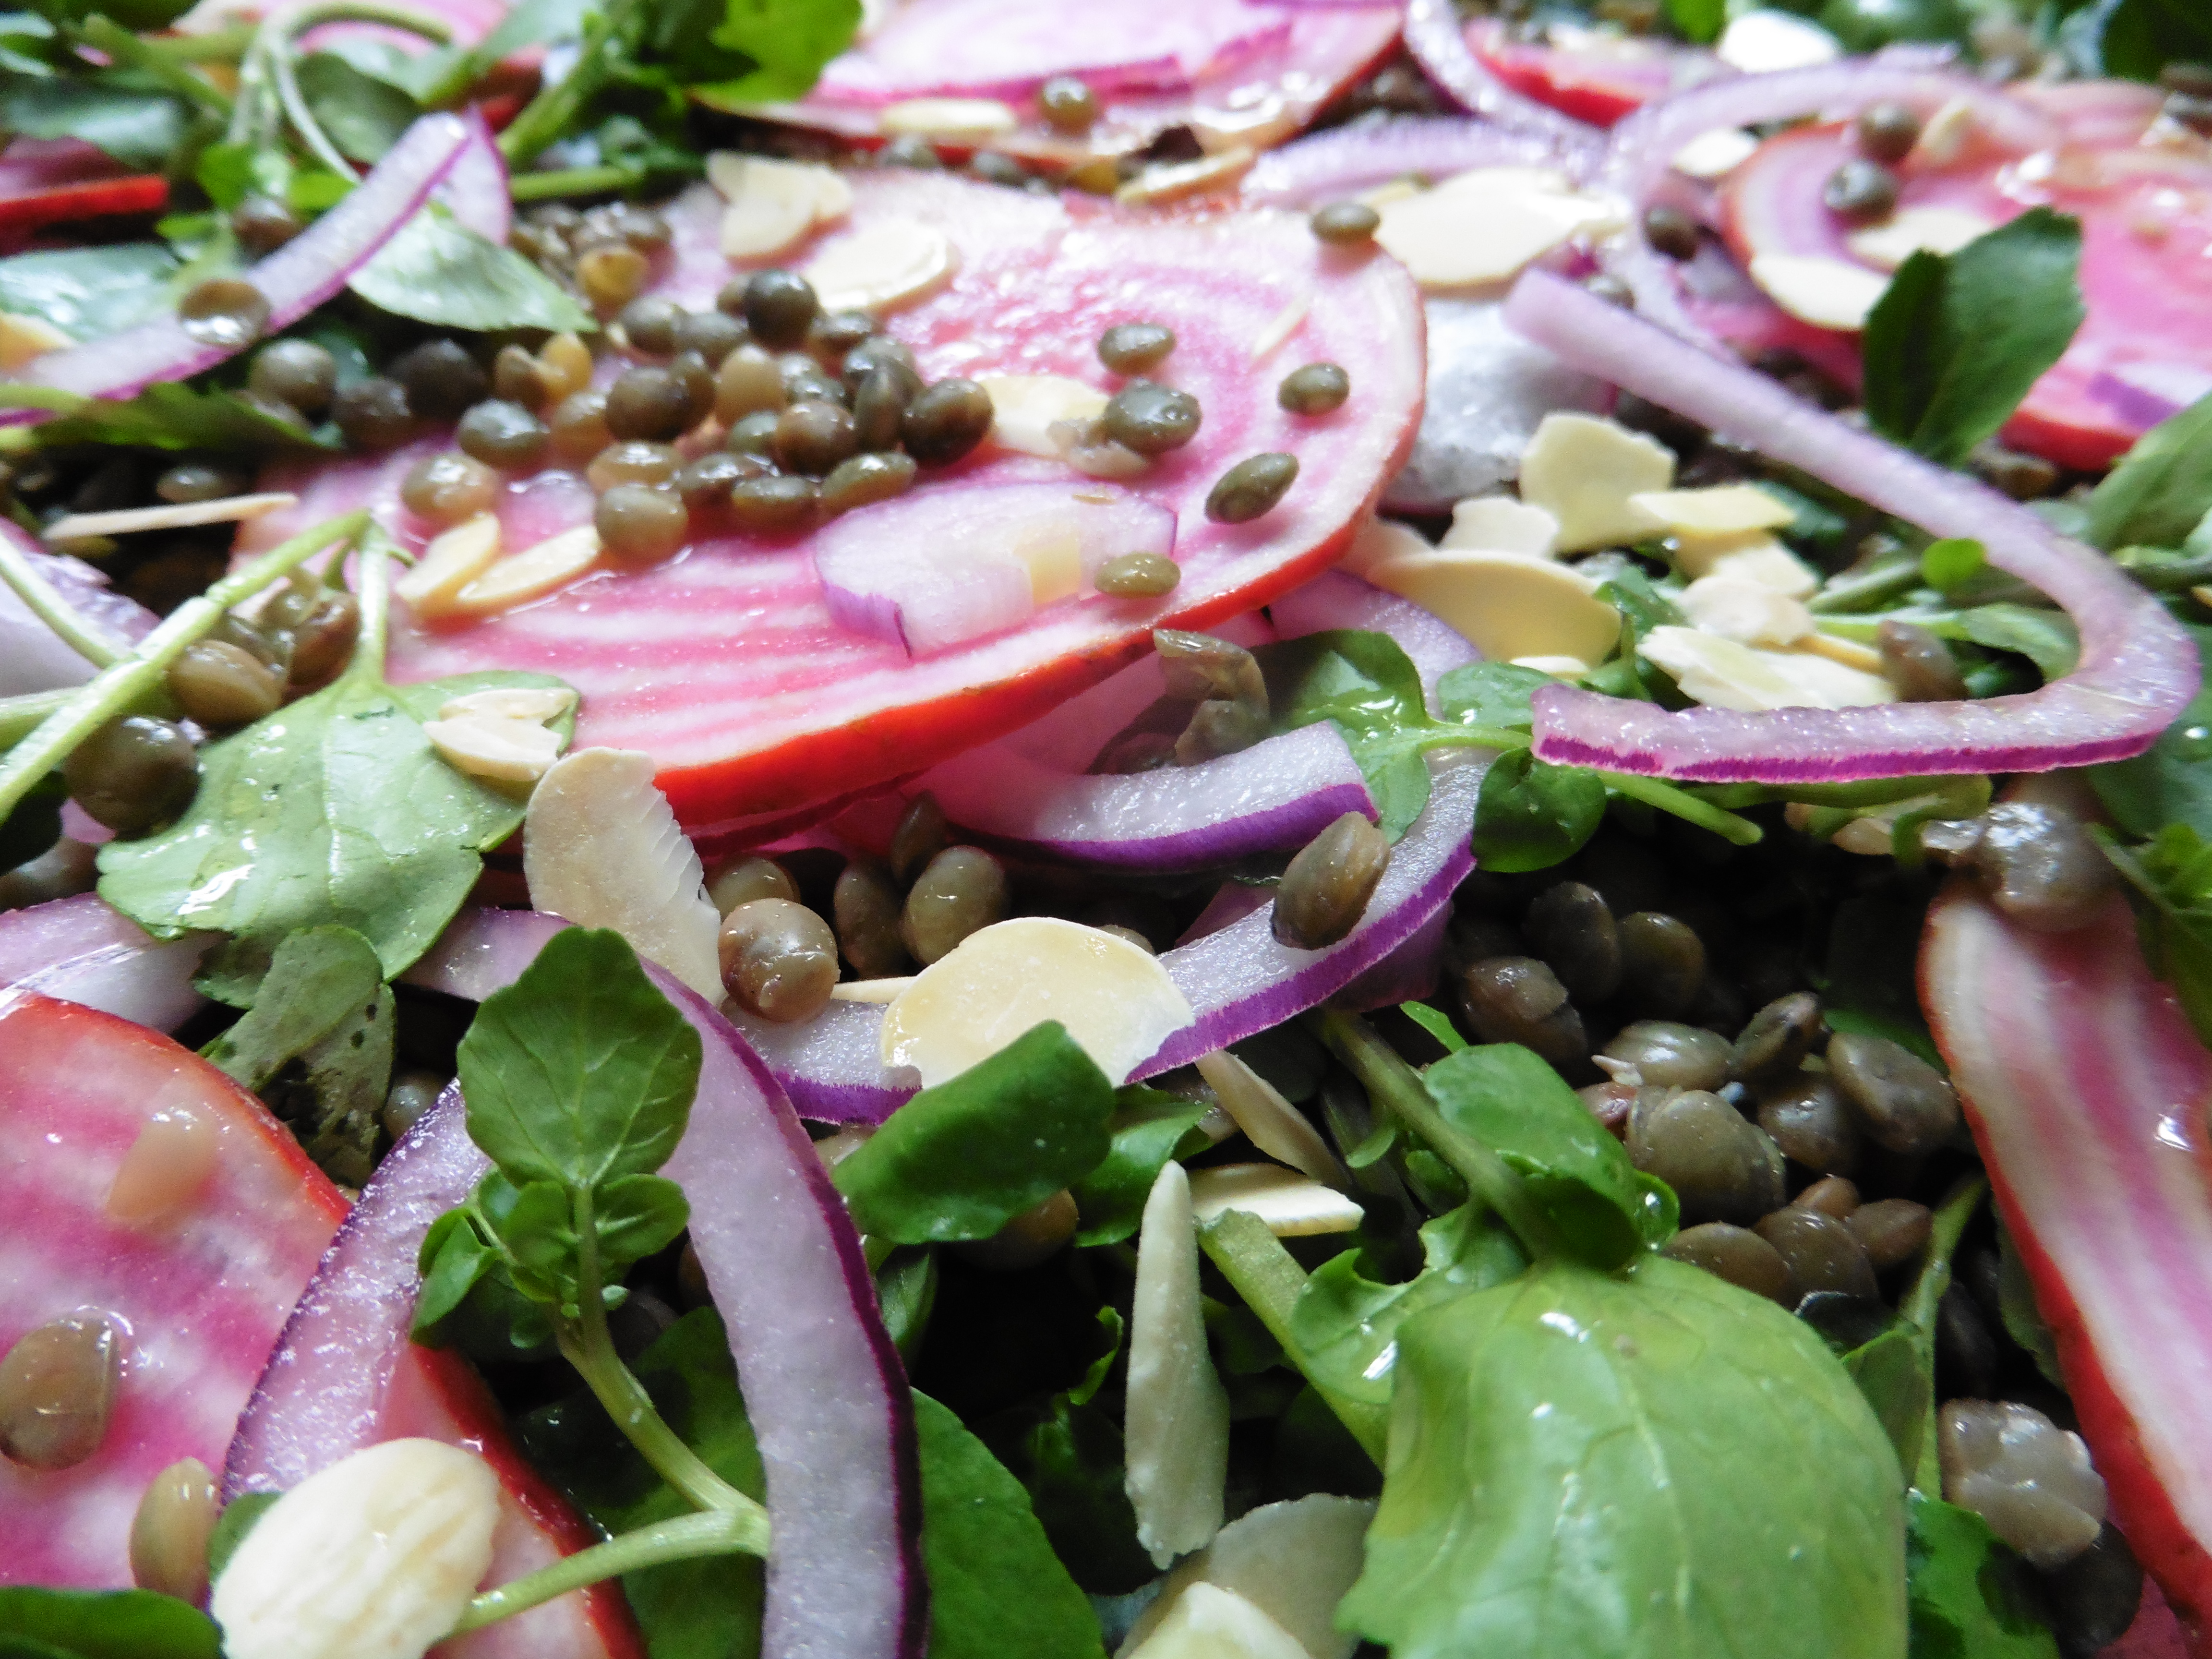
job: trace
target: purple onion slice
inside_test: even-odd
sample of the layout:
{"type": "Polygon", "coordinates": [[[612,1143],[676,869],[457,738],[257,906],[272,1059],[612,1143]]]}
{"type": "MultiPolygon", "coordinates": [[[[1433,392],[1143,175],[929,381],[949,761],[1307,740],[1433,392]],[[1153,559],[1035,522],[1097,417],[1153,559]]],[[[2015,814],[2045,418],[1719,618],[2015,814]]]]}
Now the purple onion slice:
{"type": "Polygon", "coordinates": [[[203,1005],[204,1000],[191,982],[200,961],[216,935],[192,933],[168,941],[155,939],[94,894],[88,893],[0,914],[0,988],[28,990],[94,1008],[162,1031],[175,1028],[203,1005]]]}

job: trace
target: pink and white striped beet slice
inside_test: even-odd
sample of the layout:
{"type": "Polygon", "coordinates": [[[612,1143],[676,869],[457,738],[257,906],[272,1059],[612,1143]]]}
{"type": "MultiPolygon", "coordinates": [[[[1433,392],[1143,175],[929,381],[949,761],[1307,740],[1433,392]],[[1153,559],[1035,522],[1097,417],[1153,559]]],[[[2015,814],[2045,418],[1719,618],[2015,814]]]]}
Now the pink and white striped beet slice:
{"type": "MultiPolygon", "coordinates": [[[[809,541],[714,537],[647,571],[599,573],[536,605],[460,627],[398,627],[391,655],[394,677],[410,681],[492,666],[558,673],[584,694],[577,742],[645,750],[659,763],[659,783],[688,828],[707,834],[732,819],[797,808],[908,775],[1024,723],[1144,652],[1154,626],[1205,627],[1270,599],[1328,564],[1404,458],[1422,404],[1423,329],[1418,294],[1395,262],[1328,251],[1298,216],[1267,211],[1145,217],[1073,198],[1058,201],[936,174],[855,173],[851,222],[823,240],[900,218],[940,228],[959,251],[960,269],[938,293],[888,319],[888,331],[913,348],[925,375],[1052,373],[1112,390],[1094,346],[1106,326],[1141,319],[1168,323],[1180,343],[1155,376],[1194,392],[1205,410],[1199,436],[1121,489],[1176,514],[1182,583],[1166,600],[1067,599],[1012,630],[921,658],[836,626],[823,601],[809,541]],[[1249,525],[1212,524],[1202,509],[1212,483],[1237,460],[1277,449],[1299,457],[1302,474],[1278,508],[1249,525]],[[1292,368],[1325,359],[1350,368],[1353,390],[1343,409],[1316,420],[1289,416],[1276,404],[1276,385],[1292,368]]],[[[252,550],[366,501],[413,547],[426,538],[398,504],[398,485],[413,456],[403,454],[271,477],[303,494],[298,507],[249,525],[240,544],[252,550]]],[[[687,306],[708,307],[732,273],[717,243],[720,199],[702,187],[672,206],[672,264],[655,291],[687,306]]],[[[549,472],[509,485],[501,509],[510,547],[525,546],[589,514],[590,494],[572,474],[549,472]]],[[[1058,461],[980,453],[954,468],[924,474],[923,492],[1032,480],[1082,482],[1058,461]]]]}
{"type": "Polygon", "coordinates": [[[827,67],[821,82],[804,100],[744,107],[744,112],[872,144],[884,137],[878,111],[895,102],[925,96],[987,97],[1007,102],[1018,125],[988,140],[990,149],[1060,165],[1140,149],[1170,127],[1188,127],[1209,153],[1243,144],[1262,149],[1294,134],[1389,51],[1399,34],[1395,7],[1276,6],[1248,0],[1133,0],[1118,5],[1049,6],[1026,0],[907,0],[873,33],[827,67]],[[1099,120],[1080,135],[1061,132],[1041,118],[1033,95],[1046,78],[1071,74],[1091,87],[1103,106],[1099,120]]]}
{"type": "Polygon", "coordinates": [[[98,1589],[130,1586],[127,1538],[138,1500],[156,1473],[187,1455],[216,1469],[258,1373],[345,1210],[345,1201],[259,1103],[205,1061],[159,1034],[111,1015],[18,989],[0,998],[0,1352],[33,1329],[77,1310],[106,1311],[127,1329],[121,1373],[106,1437],[91,1458],[65,1471],[37,1471],[0,1458],[0,1582],[98,1589]],[[142,1227],[109,1216],[106,1201],[119,1168],[150,1120],[158,1113],[189,1115],[216,1149],[207,1176],[168,1218],[142,1227]]]}
{"type": "Polygon", "coordinates": [[[2123,1531],[2187,1626],[2201,1630],[2212,1609],[2212,1446],[2203,1432],[2203,1402],[2212,1392],[2212,1171],[2205,1109],[2212,1100],[2212,1060],[2168,988],[2151,976],[2126,905],[2117,897],[2093,924],[2060,937],[2015,926],[1963,882],[1954,882],[1932,911],[1920,962],[1922,1000],[1963,1100],[2002,1217],[2029,1270],[2039,1309],[2052,1327],[2067,1386],[2123,1531]]]}

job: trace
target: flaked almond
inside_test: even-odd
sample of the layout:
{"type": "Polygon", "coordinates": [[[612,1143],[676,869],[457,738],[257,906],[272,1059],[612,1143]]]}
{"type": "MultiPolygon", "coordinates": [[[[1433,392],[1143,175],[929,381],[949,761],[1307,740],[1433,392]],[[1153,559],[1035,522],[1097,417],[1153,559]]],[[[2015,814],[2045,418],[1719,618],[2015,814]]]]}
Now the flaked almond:
{"type": "Polygon", "coordinates": [[[1006,374],[979,376],[978,382],[992,402],[994,420],[987,441],[997,447],[1050,459],[1061,459],[1068,446],[1055,428],[1068,422],[1079,431],[1099,419],[1109,401],[1106,393],[1071,377],[1055,374],[1006,374]]]}
{"type": "Polygon", "coordinates": [[[1692,178],[1711,182],[1727,175],[1757,151],[1760,143],[1756,135],[1739,126],[1713,129],[1690,140],[1675,153],[1671,163],[1674,170],[1692,178]]]}
{"type": "Polygon", "coordinates": [[[471,776],[502,782],[532,782],[539,779],[557,762],[563,742],[560,735],[536,721],[482,714],[424,721],[422,730],[439,756],[457,770],[471,776]]]}
{"type": "Polygon", "coordinates": [[[1692,580],[1677,598],[1676,603],[1692,625],[1705,632],[1746,645],[1779,647],[1793,646],[1813,632],[1813,617],[1802,603],[1764,586],[1721,574],[1692,580]]]}
{"type": "Polygon", "coordinates": [[[65,348],[75,343],[70,336],[46,319],[31,314],[0,312],[0,370],[15,371],[47,353],[65,348]]]}
{"type": "Polygon", "coordinates": [[[221,1160],[222,1132],[214,1123],[179,1105],[155,1109],[125,1153],[110,1185],[105,1206],[111,1218],[129,1226],[155,1228],[179,1212],[196,1197],[221,1160]]]}
{"type": "Polygon", "coordinates": [[[1281,348],[1303,325],[1311,310],[1312,296],[1310,292],[1302,292],[1287,302],[1255,337],[1250,349],[1250,359],[1255,364],[1263,362],[1281,348]]]}
{"type": "Polygon", "coordinates": [[[878,129],[886,136],[912,135],[945,140],[988,140],[1013,131],[1019,125],[1019,117],[1009,105],[997,100],[977,98],[914,98],[885,106],[878,114],[878,129]]]}
{"type": "Polygon", "coordinates": [[[1561,527],[1557,518],[1544,507],[1504,495],[1468,497],[1453,505],[1451,523],[1437,544],[1441,549],[1504,552],[1548,557],[1555,550],[1561,527]]]}
{"type": "Polygon", "coordinates": [[[1224,1521],[1230,1411],[1228,1397],[1208,1354],[1190,1185],[1182,1164],[1171,1159],[1164,1165],[1150,1192],[1140,1224],[1130,1322],[1125,1418],[1126,1490],[1134,1512],[1138,1540],[1159,1567],[1212,1541],[1224,1521]]]}
{"type": "Polygon", "coordinates": [[[592,525],[582,525],[551,537],[530,548],[495,561],[453,596],[449,607],[454,613],[480,615],[508,609],[556,592],[591,571],[599,562],[601,548],[598,533],[592,525]]]}
{"type": "Polygon", "coordinates": [[[448,720],[477,716],[543,722],[565,714],[577,704],[576,693],[566,687],[491,687],[448,699],[441,708],[440,718],[448,720]]]}
{"type": "Polygon", "coordinates": [[[1350,1176],[1319,1131],[1277,1090],[1237,1054],[1224,1049],[1199,1057],[1194,1066],[1217,1098],[1256,1147],[1318,1182],[1341,1188],[1350,1185],[1350,1176]]]}
{"type": "Polygon", "coordinates": [[[1457,175],[1427,192],[1402,198],[1382,206],[1376,240],[1402,264],[1426,292],[1446,294],[1482,289],[1504,283],[1580,232],[1597,232],[1619,217],[1616,207],[1575,191],[1563,175],[1544,168],[1500,167],[1477,169],[1457,175]]]}
{"type": "Polygon", "coordinates": [[[1814,653],[1765,651],[1686,627],[1668,625],[1653,629],[1639,641],[1639,653],[1674,676],[1682,694],[1707,707],[1761,711],[1792,707],[1843,708],[1894,702],[1895,690],[1886,679],[1832,662],[1814,653]]]}
{"type": "Polygon", "coordinates": [[[1151,205],[1186,199],[1231,188],[1253,166],[1258,152],[1251,147],[1240,144],[1189,161],[1151,166],[1116,190],[1114,199],[1124,204],[1151,205]]]}
{"type": "Polygon", "coordinates": [[[724,151],[708,157],[708,177],[726,201],[720,228],[720,252],[733,260],[769,258],[787,251],[820,228],[848,216],[854,202],[850,186],[840,173],[824,166],[724,151]]]}
{"type": "Polygon", "coordinates": [[[1252,1214],[1278,1237],[1301,1237],[1347,1232],[1358,1229],[1364,1217],[1361,1206],[1342,1193],[1289,1169],[1270,1164],[1245,1164],[1209,1167],[1190,1174],[1190,1200],[1198,1221],[1207,1221],[1231,1209],[1252,1214]]]}
{"type": "Polygon", "coordinates": [[[1692,579],[1718,574],[1757,583],[1793,598],[1805,599],[1819,589],[1820,576],[1781,542],[1769,534],[1757,532],[1734,538],[1681,538],[1674,555],[1684,574],[1692,579]]]}
{"type": "Polygon", "coordinates": [[[1646,521],[1644,534],[1664,534],[1698,538],[1731,538],[1784,527],[1795,520],[1796,508],[1757,484],[1730,484],[1688,489],[1641,491],[1629,497],[1629,507],[1646,521]]]}
{"type": "Polygon", "coordinates": [[[1553,412],[1543,417],[1522,458],[1518,486],[1521,501],[1549,512],[1558,524],[1556,550],[1570,554],[1633,541],[1649,533],[1647,516],[1630,503],[1634,495],[1669,489],[1676,465],[1674,453],[1655,440],[1604,418],[1577,413],[1553,412]]]}
{"type": "Polygon", "coordinates": [[[1430,610],[1492,659],[1509,660],[1526,656],[1562,656],[1593,663],[1610,656],[1620,638],[1620,619],[1614,607],[1595,597],[1595,583],[1577,571],[1552,560],[1526,555],[1441,550],[1388,560],[1367,569],[1366,580],[1430,610]]]}
{"type": "Polygon", "coordinates": [[[1881,270],[1893,271],[1916,252],[1924,251],[1941,255],[1953,254],[1995,228],[1995,222],[1970,210],[1936,204],[1902,206],[1886,221],[1854,232],[1846,238],[1846,244],[1855,257],[1881,270]]]}
{"type": "Polygon", "coordinates": [[[1859,331],[1887,286],[1887,276],[1860,264],[1827,256],[1764,253],[1753,256],[1748,270],[1753,282],[1788,314],[1819,327],[1844,331],[1859,331]]]}
{"type": "Polygon", "coordinates": [[[452,611],[460,593],[488,571],[502,550],[501,528],[495,515],[483,512],[433,537],[412,566],[399,574],[392,585],[394,593],[420,616],[434,617],[452,611]]]}
{"type": "Polygon", "coordinates": [[[1206,1584],[1241,1595],[1295,1639],[1310,1659],[1352,1659],[1358,1638],[1337,1628],[1334,1609],[1363,1570],[1364,1535],[1377,1507],[1371,1500],[1316,1494],[1261,1506],[1229,1522],[1206,1548],[1176,1565],[1117,1652],[1117,1659],[1128,1659],[1171,1613],[1180,1598],[1194,1585],[1206,1584]]]}
{"type": "Polygon", "coordinates": [[[950,280],[960,265],[957,251],[944,233],[933,226],[910,218],[890,218],[853,229],[833,238],[815,254],[800,272],[814,286],[823,310],[886,311],[919,301],[950,280]]]}

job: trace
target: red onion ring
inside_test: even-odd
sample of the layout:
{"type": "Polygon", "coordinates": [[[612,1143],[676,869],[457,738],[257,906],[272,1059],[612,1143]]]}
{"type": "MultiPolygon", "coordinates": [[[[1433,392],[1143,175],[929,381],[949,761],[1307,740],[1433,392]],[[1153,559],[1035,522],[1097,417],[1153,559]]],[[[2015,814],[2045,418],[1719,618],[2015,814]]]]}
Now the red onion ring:
{"type": "Polygon", "coordinates": [[[173,1029],[203,1006],[204,1000],[191,983],[201,959],[217,935],[195,933],[168,941],[156,940],[94,895],[88,893],[0,914],[0,988],[27,990],[94,1008],[162,1031],[173,1029]]]}
{"type": "MultiPolygon", "coordinates": [[[[418,119],[362,183],[310,228],[246,273],[270,307],[265,333],[280,330],[327,301],[407,221],[453,169],[470,143],[471,126],[459,116],[435,113],[418,119]]],[[[155,319],[117,334],[43,356],[26,367],[16,383],[98,397],[127,398],[155,382],[184,380],[213,367],[246,348],[206,344],[189,333],[174,316],[155,319]]],[[[41,419],[46,410],[0,408],[0,426],[41,419]]]]}
{"type": "Polygon", "coordinates": [[[450,209],[458,222],[498,246],[506,246],[514,216],[507,169],[490,129],[478,108],[471,105],[465,117],[469,127],[469,140],[436,195],[450,209]]]}
{"type": "Polygon", "coordinates": [[[1304,210],[1359,193],[1412,174],[1437,179],[1474,168],[1498,166],[1555,166],[1571,169],[1589,159],[1584,149],[1564,150],[1555,136],[1459,117],[1398,116],[1374,124],[1356,124],[1308,136],[1262,155],[1243,181],[1241,194],[1245,202],[1304,210]]]}
{"type": "Polygon", "coordinates": [[[1511,325],[1577,366],[1729,435],[1935,535],[1979,539],[1992,566],[2039,588],[2075,618],[2082,649],[2076,672],[2028,694],[1972,701],[1747,713],[1701,707],[1672,714],[1652,705],[1553,684],[1535,694],[1535,754],[1548,761],[1702,781],[1837,781],[1903,775],[2045,770],[2134,756],[2150,745],[2199,688],[2197,655],[2187,635],[2156,601],[2092,550],[2057,533],[2033,513],[1988,488],[1854,428],[1750,369],[1711,357],[1649,322],[1540,270],[1522,276],[1506,303],[1511,325]]]}
{"type": "Polygon", "coordinates": [[[1566,151],[1595,152],[1602,137],[1597,130],[1511,89],[1476,57],[1465,39],[1462,21],[1453,0],[1407,0],[1402,27],[1403,43],[1428,76],[1468,113],[1506,129],[1548,137],[1566,151]]]}
{"type": "MultiPolygon", "coordinates": [[[[67,644],[4,583],[0,583],[0,696],[36,692],[82,684],[96,672],[95,666],[67,644]]],[[[71,610],[94,628],[122,643],[134,644],[159,623],[152,612],[109,587],[104,574],[76,559],[52,555],[13,521],[0,520],[0,532],[71,610]]]]}

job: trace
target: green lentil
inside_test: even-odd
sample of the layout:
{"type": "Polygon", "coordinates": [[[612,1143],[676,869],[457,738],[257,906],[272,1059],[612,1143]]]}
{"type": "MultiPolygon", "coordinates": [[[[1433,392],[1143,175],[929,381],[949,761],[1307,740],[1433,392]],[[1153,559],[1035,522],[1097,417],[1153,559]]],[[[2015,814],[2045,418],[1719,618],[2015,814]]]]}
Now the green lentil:
{"type": "Polygon", "coordinates": [[[894,452],[858,453],[836,465],[823,478],[820,489],[820,502],[825,513],[836,514],[895,497],[911,486],[918,468],[912,457],[894,452]]]}
{"type": "Polygon", "coordinates": [[[917,462],[926,465],[947,465],[970,453],[989,432],[994,415],[988,394],[975,381],[955,376],[924,387],[909,403],[901,422],[901,434],[908,452],[917,462]]]}
{"type": "Polygon", "coordinates": [[[689,534],[689,514],[681,497],[669,491],[639,483],[622,483],[602,494],[595,508],[594,525],[605,550],[617,561],[629,564],[647,564],[665,559],[681,548],[689,534]]]}
{"type": "Polygon", "coordinates": [[[1099,592],[1118,598],[1158,598],[1172,592],[1180,581],[1180,568],[1173,560],[1158,553],[1140,552],[1113,556],[1099,567],[1094,584],[1099,592]]]}
{"type": "Polygon", "coordinates": [[[1279,503],[1297,476],[1298,464],[1295,457],[1279,452],[1251,456],[1231,467],[1216,483],[1206,499],[1206,514],[1210,520],[1222,523],[1244,523],[1264,515],[1279,503]]]}
{"type": "Polygon", "coordinates": [[[1099,339],[1096,351],[1102,363],[1114,374],[1139,374],[1155,367],[1174,351],[1177,340],[1172,330],[1160,324],[1141,322],[1116,325],[1106,330],[1099,339]]]}
{"type": "Polygon", "coordinates": [[[492,398],[474,406],[460,419],[455,440],[465,453],[489,466],[513,471],[534,469],[542,460],[551,441],[549,427],[521,404],[492,398]]]}
{"type": "Polygon", "coordinates": [[[817,514],[818,490],[811,479],[791,475],[774,475],[740,481],[732,490],[729,506],[731,517],[743,531],[763,534],[785,533],[811,526],[817,514]]]}
{"type": "Polygon", "coordinates": [[[1352,246],[1370,243],[1381,224],[1380,216],[1374,208],[1356,201],[1341,201],[1323,205],[1310,216],[1310,227],[1319,240],[1332,246],[1352,246]]]}
{"type": "Polygon", "coordinates": [[[1341,407],[1349,396],[1350,384],[1346,371],[1333,362],[1317,362],[1304,365],[1285,376],[1279,386],[1277,399],[1279,407],[1289,413],[1309,417],[1328,414],[1341,407]]]}
{"type": "Polygon", "coordinates": [[[1061,132],[1077,136],[1088,131],[1096,123],[1102,111],[1096,93],[1082,80],[1073,76],[1061,75],[1048,78],[1037,94],[1038,110],[1048,125],[1061,132]]]}
{"type": "Polygon", "coordinates": [[[1194,437],[1202,422],[1202,407],[1191,393],[1140,379],[1130,381],[1109,400],[1100,422],[1106,437],[1141,455],[1158,456],[1184,446],[1194,437]]]}
{"type": "Polygon", "coordinates": [[[754,273],[745,283],[742,301],[744,319],[755,338],[769,347],[781,349],[801,344],[820,307],[813,287],[802,276],[785,270],[772,268],[754,273]]]}

